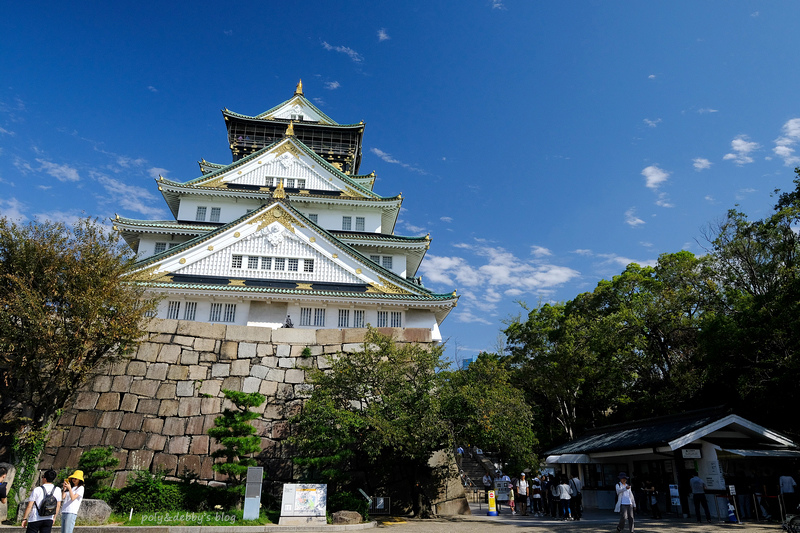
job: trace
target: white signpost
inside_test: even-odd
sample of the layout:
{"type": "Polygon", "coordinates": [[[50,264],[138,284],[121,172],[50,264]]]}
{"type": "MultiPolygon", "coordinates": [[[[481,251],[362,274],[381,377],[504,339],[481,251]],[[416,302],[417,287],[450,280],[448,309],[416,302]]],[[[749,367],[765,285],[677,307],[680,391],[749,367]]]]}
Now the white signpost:
{"type": "Polygon", "coordinates": [[[278,525],[296,525],[317,524],[326,525],[327,484],[284,484],[281,507],[281,516],[278,525]]]}

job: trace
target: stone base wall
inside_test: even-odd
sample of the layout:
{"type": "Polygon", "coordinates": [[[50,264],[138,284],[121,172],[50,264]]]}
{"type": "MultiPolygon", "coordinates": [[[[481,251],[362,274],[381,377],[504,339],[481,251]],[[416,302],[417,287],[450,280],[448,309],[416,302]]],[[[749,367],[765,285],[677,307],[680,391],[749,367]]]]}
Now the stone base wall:
{"type": "MultiPolygon", "coordinates": [[[[102,446],[113,446],[120,462],[113,481],[113,487],[123,487],[132,471],[164,469],[171,476],[178,476],[187,470],[197,473],[201,482],[225,482],[225,477],[211,470],[214,460],[209,454],[219,447],[206,433],[226,406],[221,389],[263,393],[268,399],[261,407],[262,417],[254,422],[263,450],[259,458],[271,482],[288,482],[294,478],[291,450],[286,440],[290,430],[287,420],[300,411],[303,401],[310,396],[311,386],[306,383],[306,373],[311,368],[327,369],[333,356],[361,350],[367,329],[280,329],[153,319],[146,337],[135,353],[110,365],[88,383],[65,408],[44,450],[39,468],[76,468],[82,451],[102,446]],[[307,346],[311,356],[301,355],[307,346]]],[[[430,330],[419,328],[380,328],[383,334],[390,335],[399,343],[432,343],[430,330]]]]}

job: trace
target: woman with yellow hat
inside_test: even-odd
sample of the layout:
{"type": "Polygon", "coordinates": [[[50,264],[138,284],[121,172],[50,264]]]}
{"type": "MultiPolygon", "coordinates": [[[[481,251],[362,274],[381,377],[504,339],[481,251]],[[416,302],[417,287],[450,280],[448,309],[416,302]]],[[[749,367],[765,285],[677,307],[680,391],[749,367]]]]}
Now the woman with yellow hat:
{"type": "Polygon", "coordinates": [[[62,492],[64,496],[61,512],[61,529],[62,533],[73,533],[79,508],[82,502],[84,494],[84,473],[80,470],[76,470],[68,479],[64,481],[62,492]]]}

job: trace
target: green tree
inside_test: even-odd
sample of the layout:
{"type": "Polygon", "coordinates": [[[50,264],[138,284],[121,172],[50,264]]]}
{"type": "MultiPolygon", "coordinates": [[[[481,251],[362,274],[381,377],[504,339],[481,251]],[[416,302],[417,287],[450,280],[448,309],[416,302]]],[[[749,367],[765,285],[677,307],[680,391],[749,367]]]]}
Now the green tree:
{"type": "Polygon", "coordinates": [[[404,475],[408,493],[412,495],[412,506],[416,516],[430,511],[430,505],[423,498],[423,488],[432,472],[427,462],[433,452],[447,446],[447,423],[442,419],[438,393],[441,380],[437,371],[444,367],[441,346],[428,347],[414,344],[398,346],[389,338],[370,328],[361,351],[340,355],[333,360],[329,371],[312,371],[310,377],[314,389],[301,414],[294,418],[296,443],[300,457],[305,458],[305,464],[328,470],[327,474],[338,480],[337,472],[364,469],[375,475],[388,469],[404,475]],[[334,446],[341,447],[341,451],[331,452],[334,446]]]}
{"type": "Polygon", "coordinates": [[[107,493],[109,487],[107,481],[114,476],[114,470],[119,464],[119,460],[113,454],[114,450],[113,446],[109,446],[90,449],[83,452],[79,460],[78,468],[84,472],[86,496],[95,498],[104,499],[100,497],[107,493]]]}
{"type": "Polygon", "coordinates": [[[524,391],[514,386],[511,381],[512,374],[496,354],[482,353],[465,369],[444,373],[441,396],[443,415],[451,425],[454,441],[458,443],[470,443],[485,449],[499,452],[502,463],[507,464],[511,471],[518,471],[536,464],[536,458],[533,452],[537,442],[533,429],[533,412],[527,403],[524,391]]]}
{"type": "Polygon", "coordinates": [[[259,407],[266,400],[265,396],[258,393],[247,393],[230,390],[223,390],[224,397],[232,403],[235,409],[225,408],[222,414],[215,419],[215,427],[209,428],[207,433],[224,447],[210,454],[215,458],[225,458],[226,462],[213,464],[212,469],[228,476],[232,491],[243,496],[246,477],[248,468],[258,464],[252,455],[261,451],[260,438],[255,434],[258,430],[249,423],[260,416],[257,412],[251,411],[250,408],[259,407]]]}
{"type": "Polygon", "coordinates": [[[145,296],[145,287],[130,282],[128,275],[133,259],[125,246],[93,219],[81,219],[69,228],[60,223],[40,222],[18,225],[3,217],[0,221],[0,384],[0,409],[3,438],[12,440],[20,488],[26,490],[40,451],[47,437],[47,429],[58,411],[99,367],[131,351],[142,336],[141,323],[146,312],[155,308],[155,299],[145,296]]]}

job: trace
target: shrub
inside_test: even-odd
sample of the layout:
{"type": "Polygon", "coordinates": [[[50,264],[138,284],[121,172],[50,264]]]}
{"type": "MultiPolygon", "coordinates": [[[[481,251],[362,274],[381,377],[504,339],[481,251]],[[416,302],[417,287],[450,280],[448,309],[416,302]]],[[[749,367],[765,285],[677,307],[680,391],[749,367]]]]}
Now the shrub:
{"type": "Polygon", "coordinates": [[[152,473],[145,471],[139,471],[134,474],[133,478],[128,480],[126,486],[117,493],[112,506],[119,511],[125,511],[132,508],[137,512],[147,512],[183,509],[185,505],[183,494],[179,487],[175,484],[164,483],[165,472],[152,473]]]}
{"type": "Polygon", "coordinates": [[[104,499],[101,494],[106,493],[110,493],[111,490],[107,482],[114,474],[114,470],[119,464],[119,459],[113,456],[114,448],[111,446],[105,447],[95,448],[83,452],[79,460],[78,468],[83,471],[85,479],[85,490],[87,497],[91,497],[100,499],[104,499]]]}

